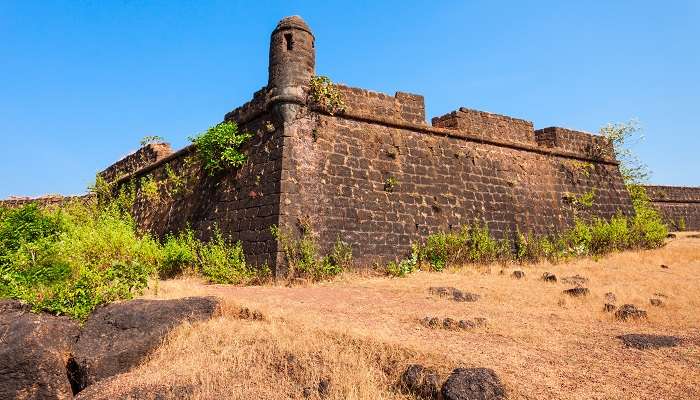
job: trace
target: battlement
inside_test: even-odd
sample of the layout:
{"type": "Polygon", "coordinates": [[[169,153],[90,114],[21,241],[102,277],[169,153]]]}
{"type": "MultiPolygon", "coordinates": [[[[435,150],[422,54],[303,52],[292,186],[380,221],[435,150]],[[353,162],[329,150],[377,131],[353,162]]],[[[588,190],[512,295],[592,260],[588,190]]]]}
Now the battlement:
{"type": "Polygon", "coordinates": [[[106,181],[111,182],[116,181],[128,175],[132,174],[173,154],[171,146],[167,143],[152,143],[144,146],[111,165],[107,168],[98,174],[106,181]]]}
{"type": "Polygon", "coordinates": [[[439,117],[434,117],[432,120],[433,127],[456,130],[497,140],[516,142],[516,143],[535,144],[533,124],[529,121],[492,113],[470,109],[463,107],[457,110],[439,117]]]}
{"type": "Polygon", "coordinates": [[[686,187],[670,186],[649,185],[645,186],[646,192],[651,201],[656,202],[669,202],[692,203],[700,203],[700,187],[686,187]]]}
{"type": "Polygon", "coordinates": [[[414,124],[420,124],[425,125],[425,114],[424,97],[420,95],[402,92],[397,92],[392,96],[383,93],[342,85],[335,85],[342,95],[343,95],[347,113],[359,116],[373,117],[414,124]]]}
{"type": "Polygon", "coordinates": [[[574,153],[583,154],[593,157],[608,158],[614,158],[614,153],[612,145],[608,140],[599,135],[558,127],[548,127],[535,131],[535,139],[539,145],[552,148],[557,148],[574,153]]]}

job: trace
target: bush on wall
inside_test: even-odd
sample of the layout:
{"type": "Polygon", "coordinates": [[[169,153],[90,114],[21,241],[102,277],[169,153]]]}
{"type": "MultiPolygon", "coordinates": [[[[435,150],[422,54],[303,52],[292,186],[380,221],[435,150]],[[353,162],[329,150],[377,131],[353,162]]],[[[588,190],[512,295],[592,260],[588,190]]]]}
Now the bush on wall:
{"type": "Polygon", "coordinates": [[[237,124],[232,121],[225,121],[210,128],[206,131],[190,139],[195,146],[196,154],[202,163],[205,170],[211,175],[223,170],[230,168],[237,168],[242,166],[246,161],[247,157],[241,150],[242,145],[251,138],[252,134],[239,131],[237,124]]]}

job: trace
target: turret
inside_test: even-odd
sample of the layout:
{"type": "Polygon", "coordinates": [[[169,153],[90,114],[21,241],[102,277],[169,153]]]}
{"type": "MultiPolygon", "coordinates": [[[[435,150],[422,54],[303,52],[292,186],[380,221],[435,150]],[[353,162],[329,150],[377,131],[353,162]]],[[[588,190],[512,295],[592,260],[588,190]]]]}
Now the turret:
{"type": "Polygon", "coordinates": [[[272,103],[304,103],[304,87],[307,87],[314,74],[315,62],[314,36],[309,27],[300,16],[290,16],[282,19],[277,25],[271,35],[269,58],[269,74],[268,89],[270,93],[270,99],[272,103]]]}

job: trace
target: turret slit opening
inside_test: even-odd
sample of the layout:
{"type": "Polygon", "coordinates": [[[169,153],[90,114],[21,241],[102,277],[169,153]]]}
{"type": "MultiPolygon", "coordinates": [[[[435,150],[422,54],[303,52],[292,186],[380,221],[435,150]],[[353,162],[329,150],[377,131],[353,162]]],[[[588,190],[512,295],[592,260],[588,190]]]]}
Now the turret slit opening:
{"type": "Polygon", "coordinates": [[[286,33],[288,34],[284,34],[285,41],[286,45],[286,49],[289,51],[293,50],[293,45],[292,34],[290,33],[286,33]]]}

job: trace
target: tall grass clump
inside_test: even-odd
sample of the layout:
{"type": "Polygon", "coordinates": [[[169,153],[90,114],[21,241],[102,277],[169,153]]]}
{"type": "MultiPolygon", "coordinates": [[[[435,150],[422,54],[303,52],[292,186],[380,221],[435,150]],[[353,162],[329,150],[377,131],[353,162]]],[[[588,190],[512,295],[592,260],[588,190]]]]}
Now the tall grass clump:
{"type": "Polygon", "coordinates": [[[301,233],[298,238],[287,228],[275,226],[271,226],[271,233],[281,247],[286,259],[288,268],[287,276],[292,277],[300,277],[315,280],[329,279],[342,273],[352,263],[352,249],[350,245],[338,238],[329,252],[325,255],[320,254],[319,247],[309,225],[300,223],[301,233]]]}

